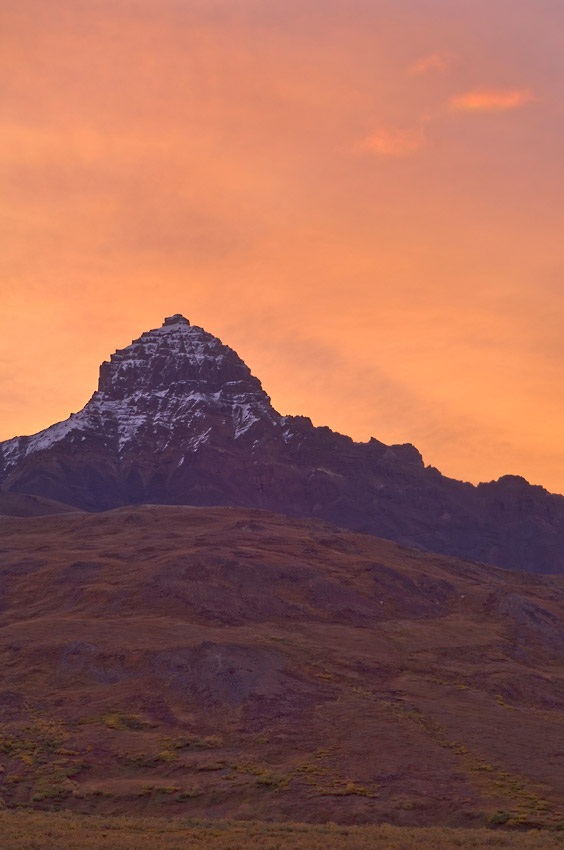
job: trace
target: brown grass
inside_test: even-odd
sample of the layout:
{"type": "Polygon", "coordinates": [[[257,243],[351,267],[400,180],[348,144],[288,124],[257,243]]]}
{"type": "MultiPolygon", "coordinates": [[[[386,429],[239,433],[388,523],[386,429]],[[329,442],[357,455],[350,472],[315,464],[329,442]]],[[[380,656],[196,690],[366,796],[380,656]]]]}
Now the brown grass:
{"type": "Polygon", "coordinates": [[[549,833],[532,830],[518,833],[510,833],[484,829],[412,828],[386,825],[345,827],[331,824],[276,823],[128,818],[83,816],[67,813],[42,813],[26,811],[0,811],[0,830],[2,850],[202,850],[315,850],[428,850],[479,850],[483,848],[505,848],[509,850],[553,850],[564,847],[564,832],[549,833]]]}
{"type": "Polygon", "coordinates": [[[511,827],[517,830],[544,827],[548,833],[564,826],[562,731],[564,720],[564,577],[526,575],[413,551],[371,537],[339,532],[321,523],[232,508],[215,509],[142,507],[95,515],[72,515],[34,519],[1,518],[3,603],[0,614],[0,794],[8,809],[71,810],[76,816],[232,819],[236,821],[333,821],[350,826],[388,822],[400,827],[511,827]]]}

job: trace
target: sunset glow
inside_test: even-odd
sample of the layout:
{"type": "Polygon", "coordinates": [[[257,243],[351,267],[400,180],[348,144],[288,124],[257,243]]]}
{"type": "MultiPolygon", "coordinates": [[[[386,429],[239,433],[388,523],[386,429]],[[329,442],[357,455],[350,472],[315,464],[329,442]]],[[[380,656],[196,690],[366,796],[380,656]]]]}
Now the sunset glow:
{"type": "Polygon", "coordinates": [[[419,129],[405,130],[394,128],[383,128],[370,135],[359,145],[359,149],[368,151],[385,156],[408,156],[417,152],[425,143],[425,137],[423,131],[419,129]]]}
{"type": "Polygon", "coordinates": [[[503,111],[517,108],[526,104],[533,100],[533,95],[529,89],[499,91],[493,90],[473,91],[455,97],[451,100],[451,104],[454,109],[463,111],[492,112],[503,111]]]}
{"type": "Polygon", "coordinates": [[[423,74],[432,71],[440,72],[442,73],[447,71],[451,65],[454,58],[451,54],[445,53],[433,53],[423,57],[414,64],[410,69],[410,73],[415,74],[423,74]]]}
{"type": "Polygon", "coordinates": [[[407,0],[99,0],[4,0],[0,17],[3,93],[0,120],[2,307],[0,314],[0,439],[37,431],[81,408],[96,387],[99,363],[171,313],[182,313],[235,348],[260,379],[279,412],[302,414],[360,440],[415,443],[426,461],[451,476],[479,482],[513,472],[556,491],[564,491],[564,359],[563,120],[564,56],[560,39],[564,10],[561,1],[407,0]]]}

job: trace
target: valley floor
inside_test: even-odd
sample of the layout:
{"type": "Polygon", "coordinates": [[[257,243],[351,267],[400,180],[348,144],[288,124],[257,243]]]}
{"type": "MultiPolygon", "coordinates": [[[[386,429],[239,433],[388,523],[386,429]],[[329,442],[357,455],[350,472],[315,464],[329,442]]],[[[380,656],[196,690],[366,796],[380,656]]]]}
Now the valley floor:
{"type": "Polygon", "coordinates": [[[553,850],[564,847],[564,833],[533,830],[513,833],[494,829],[453,829],[436,827],[420,828],[381,826],[353,826],[223,821],[208,821],[189,819],[120,818],[78,815],[71,813],[49,813],[20,810],[0,812],[0,838],[2,850],[117,850],[238,850],[373,850],[480,850],[484,848],[506,848],[510,850],[553,850]]]}

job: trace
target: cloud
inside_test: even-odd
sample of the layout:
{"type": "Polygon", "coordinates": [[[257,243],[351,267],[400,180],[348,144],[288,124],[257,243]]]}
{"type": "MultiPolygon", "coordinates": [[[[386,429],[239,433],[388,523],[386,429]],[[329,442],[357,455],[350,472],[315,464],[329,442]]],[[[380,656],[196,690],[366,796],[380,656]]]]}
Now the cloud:
{"type": "Polygon", "coordinates": [[[450,67],[454,58],[453,54],[436,52],[423,57],[409,68],[409,73],[413,75],[418,75],[426,73],[430,71],[435,71],[443,73],[450,67]]]}
{"type": "Polygon", "coordinates": [[[534,99],[530,88],[522,89],[489,89],[475,90],[453,97],[450,102],[451,109],[458,111],[481,112],[495,112],[506,111],[521,107],[534,99]]]}
{"type": "Polygon", "coordinates": [[[372,153],[380,156],[395,157],[399,158],[414,155],[426,144],[426,138],[422,128],[403,129],[399,128],[380,128],[369,135],[357,145],[357,150],[372,153]]]}

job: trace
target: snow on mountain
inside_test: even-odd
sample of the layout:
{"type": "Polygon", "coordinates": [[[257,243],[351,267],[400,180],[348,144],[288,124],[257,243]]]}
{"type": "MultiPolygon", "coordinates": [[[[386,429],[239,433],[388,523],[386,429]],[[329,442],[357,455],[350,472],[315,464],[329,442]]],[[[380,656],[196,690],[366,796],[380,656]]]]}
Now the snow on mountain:
{"type": "Polygon", "coordinates": [[[166,319],[161,327],[144,333],[125,348],[118,350],[101,366],[98,390],[80,412],[30,437],[17,437],[2,444],[5,467],[8,471],[28,455],[48,449],[64,439],[83,441],[90,436],[101,437],[120,452],[142,432],[152,432],[156,437],[156,449],[164,449],[176,429],[189,432],[183,446],[187,452],[196,450],[210,433],[209,417],[220,420],[229,436],[236,440],[249,431],[255,423],[264,421],[273,425],[281,421],[258,380],[233,350],[200,327],[192,326],[186,318],[177,314],[166,319]]]}
{"type": "Polygon", "coordinates": [[[237,353],[200,327],[193,326],[179,314],[166,319],[161,327],[144,333],[101,365],[98,389],[81,411],[31,437],[17,437],[0,444],[0,493],[35,495],[86,510],[100,511],[131,504],[230,505],[259,508],[297,517],[319,517],[340,526],[395,540],[405,545],[536,572],[564,572],[564,499],[511,475],[478,487],[449,479],[425,464],[416,448],[409,444],[388,446],[373,438],[363,444],[325,427],[315,427],[307,416],[280,416],[271,405],[268,395],[237,353]]]}

